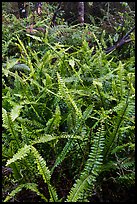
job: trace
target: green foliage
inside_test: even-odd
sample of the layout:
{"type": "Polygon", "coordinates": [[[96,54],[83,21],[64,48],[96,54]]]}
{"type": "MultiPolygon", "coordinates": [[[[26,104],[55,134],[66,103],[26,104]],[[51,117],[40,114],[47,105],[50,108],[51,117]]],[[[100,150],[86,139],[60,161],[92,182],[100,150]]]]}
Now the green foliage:
{"type": "MultiPolygon", "coordinates": [[[[135,181],[135,161],[134,157],[135,149],[135,75],[134,71],[135,67],[134,44],[132,42],[129,52],[133,53],[127,58],[122,59],[117,50],[108,54],[104,53],[103,48],[112,43],[113,45],[113,36],[108,37],[107,32],[103,31],[98,26],[86,24],[82,28],[80,25],[70,26],[63,24],[51,28],[49,22],[49,17],[37,21],[37,25],[42,25],[47,22],[45,35],[27,34],[24,29],[25,19],[15,19],[4,14],[9,22],[8,27],[3,23],[3,28],[2,55],[3,59],[2,70],[2,120],[3,124],[2,145],[2,162],[4,166],[8,165],[14,170],[9,179],[17,183],[16,189],[10,189],[11,193],[2,199],[6,202],[9,200],[24,188],[29,189],[37,194],[46,202],[83,202],[90,201],[95,189],[96,181],[102,183],[102,176],[107,175],[108,180],[111,176],[119,183],[123,184],[124,182],[129,186],[134,185],[135,181]],[[44,183],[44,187],[42,193],[39,183],[42,179],[44,183]],[[8,53],[10,46],[15,48],[16,52],[8,53]],[[88,47],[91,40],[92,48],[88,47]],[[65,193],[61,193],[63,187],[65,193]],[[14,34],[11,29],[16,30],[14,34]],[[62,187],[63,183],[67,186],[62,187]],[[14,22],[11,27],[11,21],[14,22]]],[[[30,16],[27,21],[32,21],[30,16]]]]}
{"type": "Polygon", "coordinates": [[[34,183],[29,183],[25,184],[22,184],[20,185],[8,195],[4,201],[5,202],[7,202],[9,200],[22,190],[22,188],[31,189],[29,190],[33,191],[37,193],[37,195],[41,196],[41,197],[45,202],[49,202],[48,201],[43,195],[43,194],[40,193],[38,189],[36,184],[34,183]]]}
{"type": "Polygon", "coordinates": [[[104,146],[104,137],[103,132],[101,129],[100,131],[93,139],[93,144],[91,148],[91,152],[89,153],[89,157],[85,165],[85,167],[83,171],[81,173],[80,178],[76,180],[76,182],[70,192],[70,194],[67,199],[67,202],[71,202],[84,201],[83,199],[87,199],[88,195],[89,192],[92,193],[94,183],[99,172],[102,160],[102,153],[104,146]],[[87,191],[89,191],[88,194],[87,191]]]}

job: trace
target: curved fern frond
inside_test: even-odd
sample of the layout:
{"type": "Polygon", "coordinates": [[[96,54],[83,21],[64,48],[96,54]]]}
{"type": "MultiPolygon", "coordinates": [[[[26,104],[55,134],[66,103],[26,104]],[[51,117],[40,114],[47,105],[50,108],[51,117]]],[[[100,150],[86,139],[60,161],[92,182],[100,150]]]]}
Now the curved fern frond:
{"type": "Polygon", "coordinates": [[[9,127],[9,118],[7,112],[3,107],[2,109],[2,114],[3,124],[3,128],[4,126],[7,130],[9,127]]]}
{"type": "Polygon", "coordinates": [[[87,198],[86,191],[87,193],[90,189],[90,193],[93,189],[94,185],[94,183],[98,174],[101,169],[101,165],[102,163],[103,157],[102,153],[104,148],[104,133],[103,129],[101,129],[94,138],[94,142],[91,148],[91,153],[90,151],[89,157],[87,161],[84,169],[81,174],[79,179],[76,180],[76,182],[72,188],[66,202],[73,202],[82,201],[83,197],[83,194],[85,194],[85,199],[87,198]]]}
{"type": "Polygon", "coordinates": [[[11,71],[17,71],[30,72],[30,68],[25,64],[15,64],[11,69],[11,71]]]}
{"type": "Polygon", "coordinates": [[[27,58],[28,63],[27,61],[28,65],[28,67],[29,67],[33,75],[34,71],[33,64],[32,65],[31,59],[28,53],[27,52],[27,51],[23,43],[19,38],[17,35],[17,38],[19,42],[19,45],[17,42],[16,44],[19,48],[20,50],[24,52],[27,58]]]}
{"type": "Polygon", "coordinates": [[[22,184],[20,185],[15,189],[5,198],[4,202],[7,202],[8,201],[18,193],[24,188],[28,189],[32,191],[36,192],[36,194],[40,196],[45,202],[49,202],[48,201],[45,197],[44,195],[39,192],[37,184],[33,183],[28,183],[26,184],[22,184]]]}
{"type": "Polygon", "coordinates": [[[19,150],[16,154],[14,154],[13,158],[8,160],[6,166],[7,166],[12,163],[18,161],[16,160],[21,160],[22,159],[30,153],[31,147],[30,145],[25,145],[24,147],[19,150]]]}
{"type": "Polygon", "coordinates": [[[50,179],[51,177],[50,172],[47,166],[46,167],[46,162],[40,155],[36,149],[32,146],[32,148],[31,146],[32,152],[36,159],[37,167],[39,171],[39,172],[42,176],[45,183],[47,183],[49,192],[50,194],[50,198],[51,202],[55,202],[58,201],[58,197],[56,192],[55,190],[50,183],[50,179]]]}
{"type": "Polygon", "coordinates": [[[46,165],[46,161],[42,158],[38,152],[33,146],[29,145],[26,145],[14,155],[12,159],[8,160],[7,164],[6,165],[6,166],[18,160],[20,160],[24,158],[26,156],[31,152],[36,159],[34,162],[37,164],[37,167],[40,175],[42,175],[44,182],[47,183],[50,195],[50,198],[51,202],[55,202],[58,201],[58,197],[56,192],[52,185],[50,183],[50,179],[51,177],[50,172],[47,166],[46,165]]]}

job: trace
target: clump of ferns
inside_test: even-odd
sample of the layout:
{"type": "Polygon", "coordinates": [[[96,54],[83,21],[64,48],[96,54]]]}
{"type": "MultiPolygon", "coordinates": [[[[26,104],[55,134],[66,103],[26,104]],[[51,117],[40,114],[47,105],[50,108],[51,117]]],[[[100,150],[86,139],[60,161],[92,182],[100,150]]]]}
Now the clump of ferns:
{"type": "MultiPolygon", "coordinates": [[[[2,111],[3,121],[3,126],[5,129],[3,135],[2,134],[3,140],[3,145],[2,143],[3,149],[3,153],[2,151],[3,158],[9,158],[13,156],[15,152],[23,146],[24,146],[24,143],[29,143],[31,140],[31,136],[30,132],[24,132],[22,128],[24,126],[19,124],[16,120],[15,122],[15,118],[17,115],[17,106],[15,110],[15,107],[14,107],[11,112],[12,113],[7,112],[3,107],[2,111]],[[7,150],[8,148],[8,152],[7,150]]],[[[14,164],[11,165],[13,172],[13,176],[15,180],[22,180],[31,181],[28,178],[27,173],[26,176],[22,177],[22,172],[27,171],[30,165],[33,170],[32,159],[29,157],[26,161],[19,164],[18,162],[14,164]]],[[[34,178],[33,175],[32,173],[32,178],[34,178]]],[[[30,173],[31,175],[31,172],[30,173]]]]}
{"type": "MultiPolygon", "coordinates": [[[[68,196],[66,202],[87,201],[87,197],[89,196],[89,190],[92,194],[93,186],[94,188],[94,183],[99,172],[100,171],[103,158],[103,154],[102,156],[104,145],[104,132],[102,124],[101,127],[92,139],[92,143],[89,155],[85,165],[84,166],[79,178],[77,178],[75,183],[73,187],[72,187],[68,196]]],[[[45,183],[47,183],[50,196],[50,200],[49,200],[45,197],[46,195],[41,194],[36,183],[27,183],[19,185],[18,187],[9,194],[5,200],[5,202],[9,200],[12,196],[14,196],[24,187],[28,189],[30,189],[36,192],[43,199],[47,202],[49,201],[53,202],[57,201],[59,202],[57,194],[55,189],[52,185],[50,179],[51,181],[51,174],[46,164],[46,162],[41,156],[33,145],[39,143],[47,142],[57,138],[57,137],[52,136],[48,135],[46,136],[45,134],[45,137],[41,137],[39,140],[33,141],[31,145],[26,145],[19,150],[18,151],[13,157],[12,159],[8,160],[7,165],[23,159],[30,153],[35,157],[34,161],[37,165],[38,170],[39,174],[43,177],[45,183]]],[[[71,137],[74,139],[78,139],[82,140],[83,139],[79,136],[75,136],[71,137]]],[[[63,135],[59,137],[58,137],[58,139],[62,137],[62,138],[67,136],[63,135]]]]}

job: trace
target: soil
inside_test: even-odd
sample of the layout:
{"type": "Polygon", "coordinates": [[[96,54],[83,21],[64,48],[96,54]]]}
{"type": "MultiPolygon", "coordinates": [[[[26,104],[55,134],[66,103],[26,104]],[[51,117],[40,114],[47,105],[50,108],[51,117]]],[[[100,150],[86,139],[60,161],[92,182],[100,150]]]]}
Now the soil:
{"type": "MultiPolygon", "coordinates": [[[[136,192],[135,189],[135,185],[127,186],[123,184],[120,184],[116,182],[112,179],[108,179],[108,180],[103,181],[101,185],[97,185],[100,187],[95,186],[95,188],[91,196],[88,198],[91,203],[104,202],[131,202],[131,203],[135,202],[135,196],[136,192]]],[[[55,174],[54,173],[52,179],[55,187],[56,187],[59,198],[63,198],[63,202],[66,198],[70,190],[73,185],[74,181],[74,179],[72,183],[72,178],[68,177],[67,172],[62,177],[57,183],[57,178],[55,174]]],[[[22,191],[18,193],[16,197],[12,198],[9,202],[43,202],[43,201],[40,196],[30,190],[22,189],[22,191]]],[[[17,184],[9,183],[11,179],[6,176],[6,178],[4,177],[3,183],[4,183],[2,195],[3,199],[3,201],[8,194],[8,193],[16,187],[17,187],[17,184]]],[[[46,185],[42,179],[41,178],[38,182],[38,188],[41,193],[48,199],[50,198],[46,185]]]]}

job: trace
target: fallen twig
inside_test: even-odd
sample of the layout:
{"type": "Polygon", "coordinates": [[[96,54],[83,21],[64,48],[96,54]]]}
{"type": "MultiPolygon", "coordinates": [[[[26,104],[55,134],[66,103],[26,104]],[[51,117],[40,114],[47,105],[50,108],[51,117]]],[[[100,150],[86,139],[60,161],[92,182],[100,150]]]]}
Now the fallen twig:
{"type": "Polygon", "coordinates": [[[117,45],[114,45],[106,49],[105,50],[106,54],[107,54],[116,49],[120,47],[124,44],[129,42],[132,41],[129,37],[130,33],[132,33],[135,28],[135,26],[128,32],[127,32],[125,36],[122,36],[124,37],[115,44],[117,45]]]}

